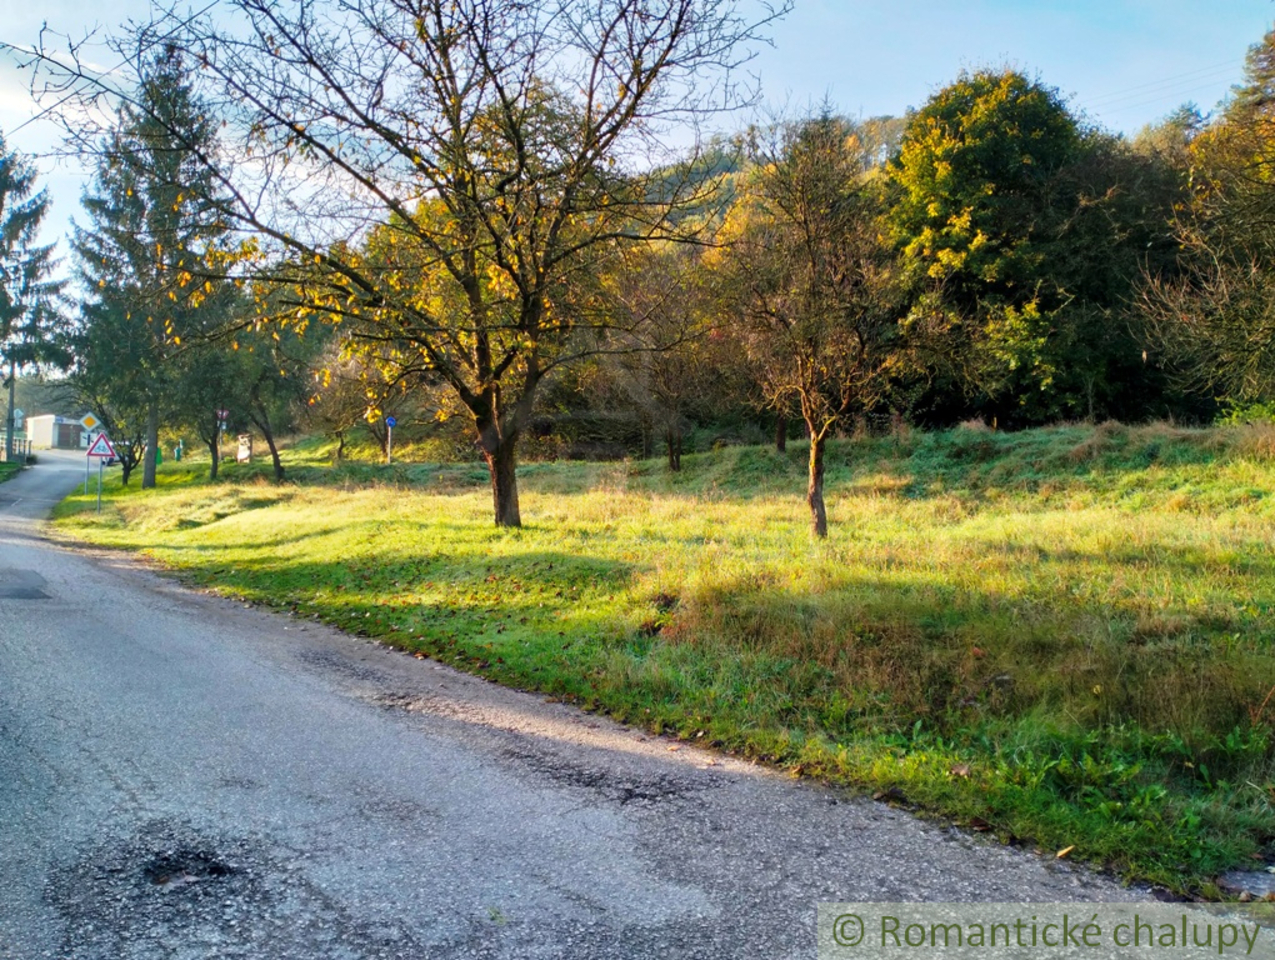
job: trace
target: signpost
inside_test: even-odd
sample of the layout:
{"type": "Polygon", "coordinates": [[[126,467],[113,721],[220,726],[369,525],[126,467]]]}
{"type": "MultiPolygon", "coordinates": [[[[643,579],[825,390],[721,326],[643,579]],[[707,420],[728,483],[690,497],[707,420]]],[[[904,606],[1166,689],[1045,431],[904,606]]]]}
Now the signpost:
{"type": "MultiPolygon", "coordinates": [[[[92,431],[100,425],[100,420],[93,413],[89,412],[83,416],[79,422],[85,431],[92,437],[92,431]]],[[[87,495],[89,487],[89,465],[91,461],[86,457],[85,495],[87,495]]]]}
{"type": "Polygon", "coordinates": [[[392,444],[393,430],[397,422],[395,416],[386,416],[385,421],[387,428],[387,464],[392,464],[392,444]]]}
{"type": "Polygon", "coordinates": [[[109,458],[113,460],[116,456],[115,450],[104,432],[98,434],[86,454],[86,471],[87,469],[87,458],[98,458],[98,466],[97,511],[100,515],[101,509],[102,475],[104,460],[109,458]]]}

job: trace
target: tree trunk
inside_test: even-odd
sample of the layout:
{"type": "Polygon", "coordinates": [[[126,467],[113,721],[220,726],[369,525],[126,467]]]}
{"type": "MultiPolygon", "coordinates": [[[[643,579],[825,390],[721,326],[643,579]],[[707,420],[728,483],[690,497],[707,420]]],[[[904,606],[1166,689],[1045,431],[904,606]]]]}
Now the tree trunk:
{"type": "Polygon", "coordinates": [[[264,436],[271,454],[275,481],[282,482],[285,477],[285,470],[282,464],[276,443],[273,437],[272,431],[263,429],[264,436]]]}
{"type": "Polygon", "coordinates": [[[827,518],[823,493],[824,479],[824,448],[827,440],[812,429],[810,446],[808,492],[807,499],[811,512],[812,535],[823,540],[827,535],[827,518]]]}
{"type": "Polygon", "coordinates": [[[142,441],[140,437],[134,437],[121,443],[117,450],[122,471],[122,484],[127,486],[132,476],[141,462],[142,441]]]}
{"type": "Polygon", "coordinates": [[[271,454],[275,482],[280,482],[284,480],[285,473],[274,437],[269,415],[265,406],[257,399],[256,404],[258,413],[249,413],[250,420],[262,433],[271,454]]]}
{"type": "Polygon", "coordinates": [[[335,435],[338,445],[334,457],[334,461],[338,463],[343,462],[346,442],[344,432],[339,432],[335,435]]]}
{"type": "Polygon", "coordinates": [[[521,527],[516,475],[515,442],[513,438],[502,438],[494,444],[494,449],[488,449],[484,446],[484,458],[488,466],[491,479],[496,525],[500,527],[521,527]]]}
{"type": "Polygon", "coordinates": [[[681,468],[682,440],[682,433],[679,428],[671,426],[666,430],[666,445],[669,471],[679,472],[681,468]]]}
{"type": "Polygon", "coordinates": [[[210,451],[210,470],[209,477],[210,481],[215,481],[218,475],[220,459],[220,432],[219,427],[215,427],[210,440],[206,442],[210,451]]]}
{"type": "Polygon", "coordinates": [[[502,401],[500,385],[496,385],[468,402],[477,433],[477,443],[488,467],[492,488],[495,524],[499,527],[521,528],[521,522],[516,473],[516,445],[523,429],[530,421],[535,389],[539,379],[535,357],[528,358],[526,376],[518,401],[507,408],[502,401]]]}
{"type": "Polygon", "coordinates": [[[156,462],[158,450],[159,409],[158,402],[153,401],[148,404],[145,449],[143,460],[143,470],[142,489],[153,489],[156,485],[156,462]]]}
{"type": "Polygon", "coordinates": [[[781,454],[786,453],[788,422],[787,414],[779,413],[777,417],[775,439],[776,451],[781,454]]]}

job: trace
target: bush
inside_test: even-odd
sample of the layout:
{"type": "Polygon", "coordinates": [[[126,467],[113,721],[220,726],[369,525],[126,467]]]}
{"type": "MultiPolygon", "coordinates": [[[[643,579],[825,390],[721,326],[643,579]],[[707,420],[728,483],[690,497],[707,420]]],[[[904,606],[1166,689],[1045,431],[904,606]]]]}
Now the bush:
{"type": "Polygon", "coordinates": [[[1275,400],[1244,403],[1237,401],[1226,401],[1217,422],[1222,425],[1238,426],[1259,423],[1275,423],[1275,400]]]}

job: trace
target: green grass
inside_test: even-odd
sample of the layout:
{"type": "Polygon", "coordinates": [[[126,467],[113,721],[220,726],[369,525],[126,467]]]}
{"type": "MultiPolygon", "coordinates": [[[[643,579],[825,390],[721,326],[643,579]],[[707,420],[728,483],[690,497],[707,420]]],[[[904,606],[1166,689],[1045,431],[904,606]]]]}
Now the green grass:
{"type": "Polygon", "coordinates": [[[14,476],[22,469],[22,465],[16,462],[10,462],[0,461],[0,483],[10,479],[14,476]]]}
{"type": "Polygon", "coordinates": [[[967,430],[835,443],[829,456],[830,539],[811,542],[803,500],[805,451],[737,447],[685,458],[683,473],[670,476],[660,462],[527,464],[519,470],[524,529],[495,530],[485,470],[478,464],[325,465],[326,448],[312,442],[291,450],[290,484],[272,486],[260,466],[227,468],[220,483],[207,484],[199,463],[166,464],[158,490],[144,493],[108,481],[101,518],[89,498],[73,496],[57,509],[65,535],[146,552],[201,584],[317,618],[521,687],[536,689],[633,722],[870,791],[1046,851],[1075,845],[1073,855],[1180,890],[1213,894],[1212,876],[1275,854],[1275,657],[1275,558],[1270,549],[1275,511],[1275,428],[1186,429],[1105,425],[1004,434],[967,430]]]}

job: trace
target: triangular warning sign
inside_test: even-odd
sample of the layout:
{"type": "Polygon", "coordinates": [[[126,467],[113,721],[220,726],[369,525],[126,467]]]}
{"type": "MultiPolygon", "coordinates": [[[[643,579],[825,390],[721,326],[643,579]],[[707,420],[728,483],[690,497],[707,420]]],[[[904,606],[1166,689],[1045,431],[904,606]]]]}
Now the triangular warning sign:
{"type": "Polygon", "coordinates": [[[105,433],[99,433],[85,454],[89,457],[98,457],[115,458],[116,454],[113,447],[105,433]]]}

